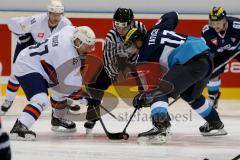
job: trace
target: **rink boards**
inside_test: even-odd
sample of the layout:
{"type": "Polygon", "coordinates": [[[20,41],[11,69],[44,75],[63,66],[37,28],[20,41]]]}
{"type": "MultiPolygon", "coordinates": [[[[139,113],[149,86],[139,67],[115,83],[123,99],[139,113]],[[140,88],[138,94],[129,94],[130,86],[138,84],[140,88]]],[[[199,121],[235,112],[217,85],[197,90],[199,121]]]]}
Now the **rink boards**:
{"type": "MultiPolygon", "coordinates": [[[[1,87],[1,94],[5,96],[5,90],[8,77],[10,75],[12,66],[11,61],[13,57],[14,47],[15,49],[16,40],[14,36],[10,32],[7,27],[7,21],[10,17],[19,16],[28,16],[34,14],[38,14],[40,13],[24,12],[1,12],[0,27],[0,34],[2,40],[0,44],[1,51],[0,58],[0,62],[2,65],[2,75],[5,77],[1,77],[0,81],[1,87]]],[[[64,14],[70,19],[74,25],[87,25],[91,27],[96,32],[97,40],[96,49],[93,55],[101,62],[103,42],[104,42],[104,38],[107,32],[112,26],[112,14],[91,14],[69,13],[64,14]]],[[[231,61],[227,66],[225,72],[222,76],[222,99],[240,99],[240,93],[239,95],[240,87],[240,63],[235,61],[231,61]]],[[[176,31],[186,34],[194,36],[201,36],[201,31],[202,27],[208,23],[206,15],[180,15],[180,20],[176,31]]],[[[116,95],[116,90],[122,96],[130,97],[135,93],[129,92],[129,88],[135,85],[131,82],[124,82],[115,87],[111,87],[108,91],[110,95],[116,95]]],[[[142,21],[148,29],[156,22],[161,15],[152,14],[138,15],[135,16],[136,20],[142,21]]],[[[99,65],[94,59],[89,61],[89,64],[99,65]]],[[[89,77],[96,71],[90,71],[87,75],[89,77]]],[[[23,91],[19,90],[18,95],[23,95],[23,91]]]]}

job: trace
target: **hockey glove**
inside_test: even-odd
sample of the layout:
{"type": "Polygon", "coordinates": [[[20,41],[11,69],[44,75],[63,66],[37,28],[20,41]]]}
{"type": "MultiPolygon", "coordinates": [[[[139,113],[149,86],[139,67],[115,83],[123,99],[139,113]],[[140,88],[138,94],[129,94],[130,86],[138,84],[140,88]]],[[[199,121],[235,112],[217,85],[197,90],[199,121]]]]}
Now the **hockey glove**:
{"type": "Polygon", "coordinates": [[[11,151],[10,146],[9,135],[8,137],[7,133],[3,132],[5,133],[0,133],[0,159],[3,160],[10,160],[11,158],[11,151]]]}
{"type": "Polygon", "coordinates": [[[134,107],[138,109],[142,108],[143,107],[149,107],[150,105],[150,101],[154,98],[152,98],[150,93],[145,92],[141,92],[143,93],[140,93],[134,97],[133,102],[132,102],[134,107]]]}

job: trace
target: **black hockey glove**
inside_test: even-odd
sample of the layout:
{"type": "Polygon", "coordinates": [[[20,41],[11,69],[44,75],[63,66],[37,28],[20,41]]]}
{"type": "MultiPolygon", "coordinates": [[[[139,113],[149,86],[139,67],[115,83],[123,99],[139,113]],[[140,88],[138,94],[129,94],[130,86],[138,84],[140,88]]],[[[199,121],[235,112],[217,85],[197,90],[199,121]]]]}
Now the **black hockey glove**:
{"type": "Polygon", "coordinates": [[[135,96],[132,103],[135,108],[139,109],[143,107],[150,107],[150,101],[153,99],[150,94],[151,93],[143,92],[135,96]]]}
{"type": "Polygon", "coordinates": [[[11,151],[10,147],[9,136],[8,137],[7,133],[3,132],[5,133],[0,133],[0,159],[3,160],[10,160],[11,158],[11,151]]]}

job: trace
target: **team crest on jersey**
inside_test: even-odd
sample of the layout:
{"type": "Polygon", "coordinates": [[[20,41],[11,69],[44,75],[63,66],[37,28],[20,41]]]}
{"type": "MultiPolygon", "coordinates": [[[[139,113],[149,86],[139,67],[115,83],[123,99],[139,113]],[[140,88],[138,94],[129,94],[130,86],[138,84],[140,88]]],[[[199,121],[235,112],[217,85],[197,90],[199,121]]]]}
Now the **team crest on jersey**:
{"type": "Polygon", "coordinates": [[[238,29],[240,29],[240,22],[234,21],[233,24],[233,28],[238,29]]]}
{"type": "Polygon", "coordinates": [[[234,43],[236,40],[236,38],[232,37],[231,36],[231,41],[234,43]]]}
{"type": "Polygon", "coordinates": [[[215,45],[217,46],[218,45],[218,41],[217,38],[213,38],[212,40],[211,38],[211,42],[215,45]]]}
{"type": "Polygon", "coordinates": [[[38,37],[37,35],[38,38],[43,38],[44,37],[44,33],[38,33],[38,37]]]}

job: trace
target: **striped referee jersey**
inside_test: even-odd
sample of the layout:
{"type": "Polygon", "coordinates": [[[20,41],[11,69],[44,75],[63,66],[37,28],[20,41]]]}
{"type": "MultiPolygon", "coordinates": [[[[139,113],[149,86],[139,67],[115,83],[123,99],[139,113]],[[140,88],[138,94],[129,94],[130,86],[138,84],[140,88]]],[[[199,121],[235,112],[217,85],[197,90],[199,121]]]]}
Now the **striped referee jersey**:
{"type": "MultiPolygon", "coordinates": [[[[105,38],[103,54],[104,68],[109,77],[113,80],[115,79],[118,74],[119,70],[118,69],[117,56],[123,56],[127,53],[124,52],[123,45],[124,41],[123,37],[120,36],[116,30],[112,29],[107,33],[107,34],[106,38],[105,38]]],[[[144,24],[143,23],[138,21],[134,21],[132,25],[132,27],[137,28],[137,29],[146,33],[147,31],[144,24]]],[[[136,58],[131,60],[132,61],[136,61],[137,57],[134,57],[136,58]]]]}

